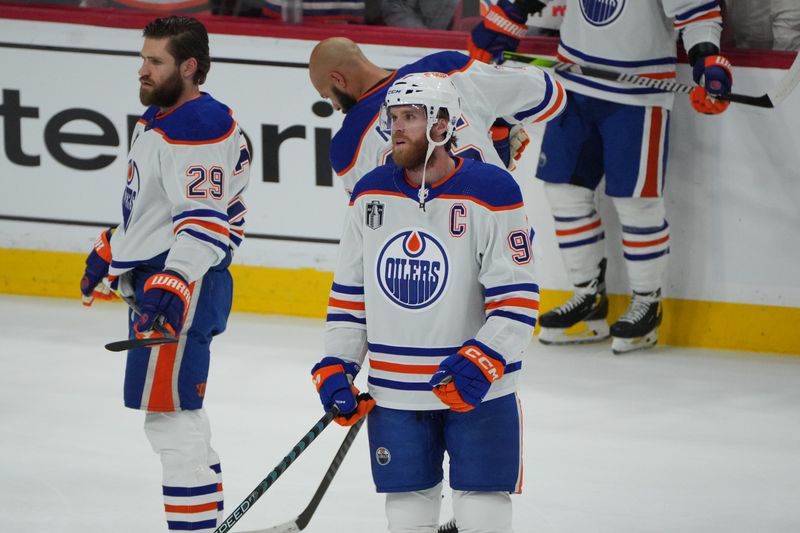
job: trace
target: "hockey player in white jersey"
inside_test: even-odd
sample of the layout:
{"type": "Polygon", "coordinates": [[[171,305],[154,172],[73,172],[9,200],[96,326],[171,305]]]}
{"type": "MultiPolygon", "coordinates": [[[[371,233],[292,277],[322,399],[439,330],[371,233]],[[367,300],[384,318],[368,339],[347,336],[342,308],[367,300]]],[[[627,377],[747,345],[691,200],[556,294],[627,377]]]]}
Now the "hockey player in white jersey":
{"type": "Polygon", "coordinates": [[[199,90],[211,66],[206,28],[194,18],[172,16],[155,20],[145,27],[140,78],[140,101],[148,107],[133,130],[122,203],[121,224],[103,233],[87,261],[80,289],[88,306],[96,293],[104,295],[104,277],[118,283],[121,294],[135,302],[140,314],[129,314],[129,328],[131,337],[156,337],[163,328],[178,336],[178,343],[136,348],[128,352],[124,386],[124,402],[127,407],[145,411],[145,432],[154,451],[160,455],[162,466],[162,492],[169,531],[213,532],[221,521],[223,506],[220,459],[210,445],[210,427],[203,405],[210,360],[209,346],[214,336],[224,331],[232,301],[232,281],[228,266],[244,235],[245,207],[242,194],[248,183],[250,154],[242,133],[229,108],[199,90]]]}
{"type": "Polygon", "coordinates": [[[459,141],[453,155],[488,162],[511,170],[529,141],[523,126],[553,119],[561,112],[565,104],[564,89],[552,76],[537,68],[514,68],[487,65],[470,59],[467,55],[456,52],[441,52],[428,55],[395,71],[386,70],[369,61],[358,46],[349,39],[337,37],[321,41],[313,50],[309,60],[309,73],[312,84],[322,97],[330,100],[334,108],[345,113],[344,123],[331,142],[331,162],[349,197],[356,182],[365,174],[390,159],[392,149],[390,133],[382,128],[378,119],[387,89],[395,81],[410,73],[435,71],[447,74],[462,97],[462,115],[455,126],[459,141]]]}
{"type": "MultiPolygon", "coordinates": [[[[548,123],[543,141],[537,177],[543,180],[555,223],[556,237],[575,293],[568,302],[540,316],[540,341],[555,344],[601,341],[611,335],[614,354],[654,346],[662,318],[662,287],[670,240],[663,198],[667,159],[669,119],[674,94],[657,89],[609,82],[557,71],[568,93],[568,106],[558,120],[548,123]],[[595,206],[595,191],[605,175],[605,192],[611,198],[622,225],[622,244],[632,297],[628,310],[609,328],[606,320],[608,308],[604,279],[605,267],[604,230],[595,206]]],[[[724,111],[730,103],[714,97],[731,91],[732,77],[729,61],[719,54],[721,20],[718,0],[569,0],[560,33],[558,60],[659,79],[675,78],[677,35],[681,35],[697,85],[690,97],[696,111],[712,115],[724,111]]],[[[537,0],[500,0],[471,34],[469,45],[471,54],[485,61],[517,46],[524,32],[527,15],[545,5],[537,0]]]]}
{"type": "Polygon", "coordinates": [[[352,423],[367,412],[371,406],[356,402],[352,381],[368,358],[368,390],[377,403],[367,419],[373,479],[379,493],[385,493],[388,528],[391,533],[434,533],[438,527],[445,451],[449,457],[449,484],[453,491],[454,513],[460,530],[476,533],[511,533],[511,494],[522,491],[521,407],[516,394],[523,353],[530,342],[538,311],[538,288],[534,275],[529,226],[520,189],[508,172],[493,165],[451,155],[460,109],[459,96],[448,77],[440,73],[415,73],[396,80],[385,94],[384,127],[392,133],[393,161],[370,172],[355,185],[347,214],[328,306],[324,356],[311,372],[325,409],[335,405],[346,414],[338,420],[352,423]]]}

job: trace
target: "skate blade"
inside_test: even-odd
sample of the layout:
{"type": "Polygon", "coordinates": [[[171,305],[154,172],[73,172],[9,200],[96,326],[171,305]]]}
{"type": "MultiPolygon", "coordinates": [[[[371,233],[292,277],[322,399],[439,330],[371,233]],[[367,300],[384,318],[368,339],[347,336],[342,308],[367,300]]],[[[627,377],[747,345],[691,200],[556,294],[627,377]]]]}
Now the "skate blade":
{"type": "Polygon", "coordinates": [[[609,337],[609,324],[604,320],[592,320],[580,322],[569,328],[564,329],[558,328],[540,328],[539,338],[539,342],[546,345],[560,345],[583,344],[602,342],[609,337]]]}
{"type": "Polygon", "coordinates": [[[632,338],[624,338],[614,337],[612,341],[612,352],[616,355],[649,348],[656,345],[658,338],[658,328],[655,328],[647,334],[645,336],[632,338]]]}

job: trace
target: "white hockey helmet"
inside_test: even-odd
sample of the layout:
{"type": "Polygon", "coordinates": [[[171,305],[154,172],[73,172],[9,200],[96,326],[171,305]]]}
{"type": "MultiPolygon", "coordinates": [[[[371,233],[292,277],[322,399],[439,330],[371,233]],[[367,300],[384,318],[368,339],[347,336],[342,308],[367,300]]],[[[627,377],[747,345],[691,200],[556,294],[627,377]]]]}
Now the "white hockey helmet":
{"type": "Polygon", "coordinates": [[[444,145],[452,136],[461,115],[461,109],[460,98],[453,84],[446,74],[435,72],[426,72],[409,74],[394,82],[387,91],[382,110],[382,123],[384,130],[391,130],[391,118],[387,110],[392,106],[407,105],[424,106],[427,117],[427,127],[426,136],[429,142],[434,146],[444,145]],[[434,141],[430,136],[430,129],[437,124],[439,113],[443,109],[448,111],[448,128],[442,141],[434,141]]]}

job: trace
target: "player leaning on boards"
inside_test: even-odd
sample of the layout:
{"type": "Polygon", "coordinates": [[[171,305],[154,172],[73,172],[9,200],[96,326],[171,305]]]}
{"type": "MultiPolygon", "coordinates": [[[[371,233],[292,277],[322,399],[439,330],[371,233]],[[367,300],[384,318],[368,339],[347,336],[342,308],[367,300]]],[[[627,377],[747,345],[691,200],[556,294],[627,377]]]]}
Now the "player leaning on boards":
{"type": "MultiPolygon", "coordinates": [[[[611,335],[614,354],[654,346],[662,318],[662,287],[669,249],[669,227],[665,218],[663,191],[666,174],[668,127],[673,94],[656,88],[627,85],[556,71],[568,92],[568,104],[560,119],[547,124],[542,146],[537,177],[543,180],[555,223],[556,237],[575,294],[567,303],[540,316],[542,343],[563,344],[601,341],[611,335]],[[606,265],[603,228],[595,204],[595,191],[605,174],[605,192],[611,198],[622,225],[622,244],[632,297],[628,310],[609,328],[606,321],[608,309],[604,277],[606,265]],[[572,328],[582,322],[584,327],[572,328]]],[[[721,19],[717,0],[567,0],[566,14],[560,30],[558,60],[659,79],[675,78],[677,36],[680,32],[698,86],[691,95],[692,106],[699,112],[716,115],[731,103],[713,98],[731,91],[732,77],[729,62],[719,54],[721,19]]],[[[488,61],[508,50],[515,50],[526,30],[525,19],[546,5],[536,0],[500,0],[471,34],[468,45],[472,56],[488,61]]]]}
{"type": "Polygon", "coordinates": [[[372,63],[355,43],[348,39],[336,37],[321,41],[313,50],[309,60],[309,73],[312,84],[322,97],[330,100],[333,106],[346,114],[342,126],[331,141],[331,160],[333,168],[342,181],[349,197],[357,181],[365,174],[388,160],[392,149],[389,131],[382,130],[377,119],[388,88],[396,80],[411,73],[434,71],[447,74],[462,97],[461,113],[456,130],[460,142],[450,149],[457,156],[479,160],[513,169],[514,159],[519,157],[528,140],[523,125],[550,120],[561,112],[565,103],[564,89],[552,76],[537,68],[511,68],[487,65],[458,52],[441,52],[428,55],[395,71],[386,70],[372,63]],[[495,141],[489,135],[490,128],[495,141]]]}
{"type": "Polygon", "coordinates": [[[140,347],[128,351],[124,390],[125,406],[146,411],[144,428],[153,450],[161,456],[166,517],[169,531],[213,532],[222,518],[223,505],[220,460],[210,444],[210,426],[203,404],[209,365],[211,339],[225,329],[232,301],[232,280],[228,268],[231,258],[243,238],[245,206],[241,197],[249,179],[249,154],[244,137],[229,108],[199,90],[211,66],[206,28],[194,18],[172,16],[151,21],[145,28],[139,73],[141,102],[148,107],[133,130],[123,202],[122,223],[113,231],[104,232],[87,260],[81,288],[85,304],[91,304],[94,291],[104,292],[104,278],[112,280],[127,299],[133,299],[142,314],[130,314],[130,335],[138,337],[154,336],[154,324],[163,323],[163,329],[178,335],[178,343],[149,348],[140,347]]]}
{"type": "Polygon", "coordinates": [[[521,492],[521,415],[516,391],[522,355],[530,341],[538,310],[538,287],[534,278],[529,228],[520,189],[509,173],[499,167],[449,154],[461,113],[460,98],[450,78],[440,73],[416,73],[397,79],[386,92],[382,128],[391,134],[394,161],[367,173],[355,186],[347,214],[328,306],[324,356],[311,372],[325,409],[335,405],[355,422],[373,406],[356,402],[351,382],[368,356],[369,362],[368,387],[376,403],[367,420],[373,479],[378,492],[385,493],[388,529],[391,533],[436,532],[440,512],[444,452],[450,457],[449,484],[453,490],[454,514],[460,530],[476,533],[511,533],[511,494],[521,492]]]}

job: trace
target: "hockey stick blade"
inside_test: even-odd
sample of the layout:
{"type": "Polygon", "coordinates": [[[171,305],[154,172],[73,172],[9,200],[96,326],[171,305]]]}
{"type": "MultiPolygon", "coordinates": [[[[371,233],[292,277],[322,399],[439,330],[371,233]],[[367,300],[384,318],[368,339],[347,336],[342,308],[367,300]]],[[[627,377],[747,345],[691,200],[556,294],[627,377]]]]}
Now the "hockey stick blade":
{"type": "Polygon", "coordinates": [[[153,346],[155,345],[172,344],[177,343],[178,339],[171,335],[167,336],[150,338],[135,338],[112,342],[105,344],[105,349],[112,352],[118,352],[125,351],[137,348],[153,346]]]}
{"type": "Polygon", "coordinates": [[[242,533],[296,533],[303,530],[309,523],[338,470],[341,464],[357,435],[366,418],[362,418],[355,423],[349,430],[334,457],[320,484],[306,507],[296,518],[279,525],[263,529],[243,531],[242,533]]]}
{"type": "MultiPolygon", "coordinates": [[[[167,330],[164,325],[164,317],[159,315],[153,325],[153,329],[160,334],[158,337],[140,338],[131,338],[106,344],[105,349],[109,351],[116,352],[126,351],[132,349],[157,345],[178,343],[178,339],[167,330]]],[[[141,312],[134,302],[133,298],[125,295],[121,291],[115,290],[114,292],[121,300],[125,302],[136,315],[141,315],[141,312]]]]}
{"type": "MultiPolygon", "coordinates": [[[[693,86],[678,82],[666,80],[658,80],[636,75],[617,72],[548,59],[521,53],[507,51],[502,53],[504,59],[511,60],[545,68],[552,68],[556,70],[605,80],[642,86],[653,88],[668,92],[688,94],[693,90],[693,86]]],[[[765,95],[757,96],[730,93],[720,96],[719,99],[741,104],[765,108],[773,108],[781,101],[786,98],[800,81],[800,54],[798,54],[789,70],[775,87],[765,95]]]]}

